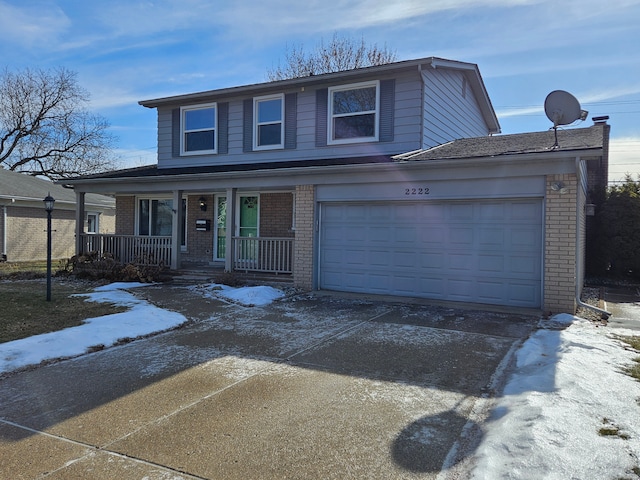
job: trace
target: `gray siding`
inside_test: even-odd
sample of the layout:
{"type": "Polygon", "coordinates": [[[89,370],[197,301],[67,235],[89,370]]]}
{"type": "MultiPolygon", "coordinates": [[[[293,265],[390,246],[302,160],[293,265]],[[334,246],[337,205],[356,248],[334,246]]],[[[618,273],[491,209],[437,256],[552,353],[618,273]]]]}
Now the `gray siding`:
{"type": "MultiPolygon", "coordinates": [[[[317,145],[317,90],[326,90],[329,85],[320,85],[316,88],[281,92],[287,94],[295,94],[295,112],[289,112],[288,118],[296,118],[297,124],[294,138],[288,138],[285,149],[252,152],[247,150],[244,102],[252,99],[247,97],[229,98],[212,98],[208,101],[228,102],[227,152],[214,155],[194,155],[181,157],[175,154],[172,137],[172,110],[180,105],[158,108],[158,163],[161,168],[192,166],[221,165],[232,163],[251,163],[350,157],[373,155],[393,155],[418,149],[427,143],[442,143],[461,136],[474,136],[487,134],[470,87],[466,99],[449,92],[457,88],[459,92],[462,75],[454,72],[451,79],[448,71],[434,71],[438,81],[429,80],[428,84],[447,94],[436,95],[430,91],[429,96],[423,95],[423,81],[418,70],[388,77],[377,78],[387,87],[391,86],[392,90],[387,97],[393,99],[383,109],[391,113],[381,120],[384,130],[379,142],[338,145],[317,145]],[[435,132],[423,133],[423,125],[432,128],[435,132]],[[446,108],[455,110],[445,113],[446,108]],[[442,125],[433,127],[434,122],[442,125]],[[465,121],[471,124],[465,126],[465,121]]],[[[224,146],[224,140],[219,138],[217,143],[224,146]]]]}
{"type": "Polygon", "coordinates": [[[424,84],[424,105],[423,120],[424,124],[422,148],[430,148],[456,139],[483,136],[490,132],[483,118],[475,97],[471,88],[467,83],[464,73],[460,71],[440,69],[427,69],[422,72],[424,84]]]}

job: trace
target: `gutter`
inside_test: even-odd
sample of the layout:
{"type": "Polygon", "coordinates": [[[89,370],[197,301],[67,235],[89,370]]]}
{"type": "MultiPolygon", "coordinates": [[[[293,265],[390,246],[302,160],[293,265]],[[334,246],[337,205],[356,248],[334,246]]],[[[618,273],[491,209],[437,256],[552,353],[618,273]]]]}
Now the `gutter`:
{"type": "MultiPolygon", "coordinates": [[[[393,172],[399,168],[408,169],[418,169],[429,168],[438,169],[449,168],[453,166],[459,167],[476,166],[480,163],[484,166],[490,166],[508,164],[526,165],[529,160],[536,160],[538,164],[542,162],[540,158],[542,152],[534,152],[525,154],[512,154],[492,156],[451,158],[445,159],[418,161],[401,159],[402,154],[396,157],[398,161],[383,163],[334,165],[294,167],[267,169],[228,171],[204,173],[189,173],[170,175],[157,175],[138,177],[122,177],[65,179],[65,183],[73,187],[84,185],[132,184],[149,183],[174,183],[178,181],[191,181],[207,179],[216,180],[220,179],[231,180],[238,178],[246,178],[248,173],[257,178],[273,177],[290,176],[297,176],[325,174],[345,174],[366,168],[373,172],[393,172]]],[[[571,151],[548,152],[542,161],[551,162],[575,158],[576,150],[571,151]]],[[[598,153],[602,150],[586,149],[581,152],[588,155],[598,153]]]]}
{"type": "MultiPolygon", "coordinates": [[[[604,320],[607,320],[612,314],[612,313],[581,301],[581,292],[578,286],[580,282],[576,281],[576,287],[575,298],[578,306],[599,313],[604,320]]],[[[576,167],[577,184],[577,188],[581,188],[582,184],[582,178],[581,161],[580,157],[576,157],[575,163],[576,167]]],[[[578,210],[576,213],[576,239],[580,240],[580,219],[581,215],[578,210]]],[[[579,264],[580,258],[582,257],[581,242],[578,240],[576,248],[576,268],[579,264]]],[[[579,196],[577,191],[576,193],[577,211],[579,207],[579,196]]]]}

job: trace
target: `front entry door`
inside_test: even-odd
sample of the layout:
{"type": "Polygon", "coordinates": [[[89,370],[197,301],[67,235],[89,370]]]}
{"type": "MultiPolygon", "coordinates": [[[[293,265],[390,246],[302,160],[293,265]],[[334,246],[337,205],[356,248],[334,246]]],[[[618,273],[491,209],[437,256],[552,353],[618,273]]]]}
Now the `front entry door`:
{"type": "MultiPolygon", "coordinates": [[[[257,195],[243,196],[239,196],[239,206],[238,210],[239,218],[237,223],[238,227],[237,236],[245,238],[254,238],[258,237],[259,209],[259,198],[257,195]]],[[[238,247],[237,258],[246,261],[253,261],[257,259],[258,243],[256,240],[241,240],[238,247]]]]}
{"type": "Polygon", "coordinates": [[[226,257],[226,226],[227,200],[226,196],[216,196],[215,204],[216,212],[215,220],[216,224],[215,226],[214,247],[214,260],[220,261],[224,261],[226,257]]]}

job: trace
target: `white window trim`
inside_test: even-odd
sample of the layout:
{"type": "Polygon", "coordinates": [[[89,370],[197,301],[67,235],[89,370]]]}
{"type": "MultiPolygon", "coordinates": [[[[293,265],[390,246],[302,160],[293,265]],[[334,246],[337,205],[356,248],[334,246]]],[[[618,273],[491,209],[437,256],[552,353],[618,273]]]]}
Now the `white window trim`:
{"type": "Polygon", "coordinates": [[[254,108],[253,119],[254,117],[253,126],[253,150],[265,150],[284,149],[285,117],[285,105],[284,94],[277,94],[266,96],[254,97],[253,102],[254,108]],[[278,99],[281,101],[281,118],[280,122],[266,122],[260,123],[258,120],[258,104],[262,101],[273,100],[278,99]],[[274,123],[280,123],[281,129],[280,143],[273,145],[266,145],[262,146],[258,145],[258,126],[263,125],[276,124],[274,123]]]}
{"type": "Polygon", "coordinates": [[[379,127],[380,105],[380,81],[374,81],[357,83],[332,87],[328,88],[328,94],[327,145],[334,145],[358,143],[375,142],[379,141],[379,127]],[[359,137],[344,139],[333,139],[334,124],[333,119],[333,93],[339,91],[350,90],[370,87],[376,87],[375,111],[363,111],[356,114],[348,114],[338,115],[338,117],[343,116],[350,116],[374,113],[374,136],[370,137],[359,137]]]}
{"type": "MultiPolygon", "coordinates": [[[[181,156],[203,155],[212,154],[217,154],[218,144],[218,113],[217,102],[187,106],[180,107],[180,152],[181,156]],[[208,108],[213,108],[215,112],[214,141],[214,149],[210,150],[186,151],[185,138],[185,112],[189,111],[205,109],[208,108]]],[[[208,131],[212,129],[209,128],[203,129],[189,130],[188,132],[208,131]]]]}
{"type": "MultiPolygon", "coordinates": [[[[141,236],[139,231],[140,211],[140,200],[173,200],[173,197],[162,195],[139,195],[135,197],[135,222],[134,231],[136,236],[141,236]]],[[[185,228],[185,244],[181,246],[181,251],[186,252],[189,244],[188,233],[188,212],[189,214],[188,198],[183,195],[182,197],[182,201],[186,202],[186,211],[184,216],[185,228]]],[[[175,218],[175,207],[174,209],[173,218],[175,218]]],[[[152,238],[152,235],[148,236],[152,238]]]]}
{"type": "Polygon", "coordinates": [[[99,234],[100,232],[100,212],[92,211],[87,211],[86,214],[85,222],[86,228],[86,233],[89,234],[99,234]],[[95,225],[96,231],[94,232],[90,232],[88,228],[88,223],[90,215],[91,216],[95,216],[95,225]]]}

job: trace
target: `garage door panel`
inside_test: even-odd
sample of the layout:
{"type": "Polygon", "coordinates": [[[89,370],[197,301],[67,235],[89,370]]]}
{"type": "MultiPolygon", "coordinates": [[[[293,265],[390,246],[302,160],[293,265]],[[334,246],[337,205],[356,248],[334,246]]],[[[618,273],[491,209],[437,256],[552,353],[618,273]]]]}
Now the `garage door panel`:
{"type": "Polygon", "coordinates": [[[529,251],[536,248],[539,248],[541,244],[540,231],[536,229],[520,227],[521,228],[512,228],[509,245],[511,249],[523,249],[529,251]]]}
{"type": "Polygon", "coordinates": [[[494,274],[496,273],[501,274],[505,270],[504,266],[505,260],[503,255],[497,255],[485,254],[483,255],[478,255],[478,271],[479,271],[485,274],[494,274]]]}
{"type": "Polygon", "coordinates": [[[320,288],[346,291],[380,293],[459,301],[533,307],[539,307],[541,303],[542,235],[542,202],[538,200],[501,200],[492,201],[378,204],[373,202],[358,204],[322,204],[320,243],[320,288]]]}
{"type": "Polygon", "coordinates": [[[466,278],[456,277],[458,278],[449,278],[446,282],[446,295],[449,300],[470,302],[473,300],[474,290],[473,281],[466,278]]]}
{"type": "Polygon", "coordinates": [[[509,263],[510,267],[509,272],[515,276],[519,275],[524,275],[530,278],[536,275],[541,275],[541,265],[539,257],[536,257],[532,255],[526,256],[522,255],[518,256],[509,256],[509,263]]]}
{"type": "Polygon", "coordinates": [[[448,229],[449,233],[449,243],[453,246],[466,248],[472,246],[474,242],[474,231],[472,227],[452,227],[448,229]]]}
{"type": "Polygon", "coordinates": [[[418,239],[418,232],[416,228],[412,226],[408,226],[404,227],[400,227],[394,228],[394,241],[399,244],[414,244],[418,239]]]}
{"type": "Polygon", "coordinates": [[[508,288],[509,295],[508,300],[511,305],[527,307],[537,300],[538,296],[537,286],[530,283],[517,284],[512,282],[508,288]]]}
{"type": "Polygon", "coordinates": [[[473,204],[451,204],[447,210],[449,214],[447,219],[455,222],[456,221],[469,221],[473,220],[474,214],[474,208],[473,204]]]}
{"type": "Polygon", "coordinates": [[[451,253],[446,256],[448,269],[453,271],[460,272],[468,272],[473,270],[473,256],[470,254],[451,253]]]}
{"type": "Polygon", "coordinates": [[[492,228],[479,227],[478,232],[478,242],[479,246],[483,248],[487,248],[491,247],[499,250],[503,249],[505,244],[505,228],[501,226],[496,226],[492,228]]]}

